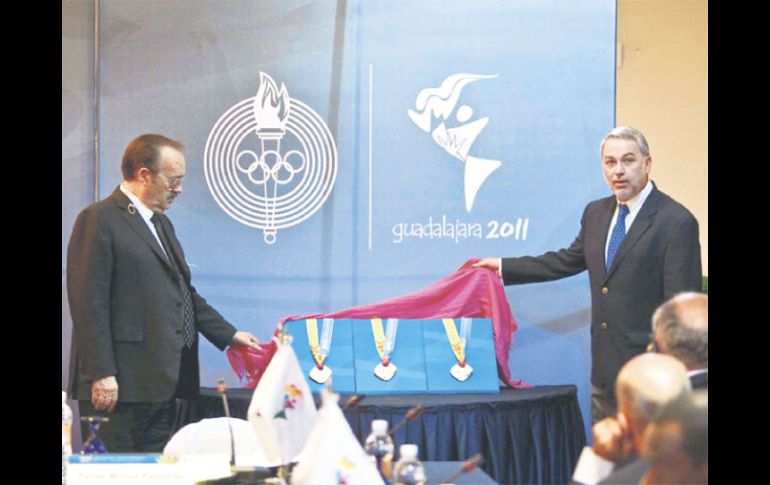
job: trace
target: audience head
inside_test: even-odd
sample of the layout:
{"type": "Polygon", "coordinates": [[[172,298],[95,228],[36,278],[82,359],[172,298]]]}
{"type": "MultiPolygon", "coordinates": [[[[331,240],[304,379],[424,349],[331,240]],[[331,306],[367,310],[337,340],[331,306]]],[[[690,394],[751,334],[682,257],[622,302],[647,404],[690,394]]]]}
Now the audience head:
{"type": "Polygon", "coordinates": [[[642,456],[648,462],[649,468],[641,483],[648,484],[693,484],[708,483],[708,391],[700,391],[693,394],[674,401],[662,408],[645,431],[643,442],[642,456]]]}
{"type": "Polygon", "coordinates": [[[659,352],[671,355],[682,361],[688,370],[708,369],[708,298],[705,294],[689,292],[679,294],[668,300],[657,309],[653,315],[652,322],[654,342],[659,352]]]}
{"type": "Polygon", "coordinates": [[[645,429],[653,417],[667,404],[691,392],[691,387],[685,366],[677,359],[667,355],[647,353],[636,356],[627,362],[620,370],[616,385],[616,393],[618,402],[619,418],[625,420],[625,427],[632,437],[634,448],[638,455],[641,451],[642,439],[645,429]]]}

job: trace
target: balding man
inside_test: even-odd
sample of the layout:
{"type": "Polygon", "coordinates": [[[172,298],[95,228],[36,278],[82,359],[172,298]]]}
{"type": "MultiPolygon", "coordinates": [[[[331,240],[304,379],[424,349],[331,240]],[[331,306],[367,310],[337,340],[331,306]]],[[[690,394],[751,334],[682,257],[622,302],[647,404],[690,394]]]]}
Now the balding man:
{"type": "Polygon", "coordinates": [[[593,427],[593,450],[597,455],[617,463],[616,470],[601,483],[636,483],[646,470],[644,462],[637,457],[641,454],[644,432],[654,416],[667,404],[690,394],[691,388],[686,369],[682,362],[669,355],[647,353],[637,356],[628,361],[620,370],[616,384],[616,393],[618,404],[618,412],[616,417],[604,418],[593,427]]]}
{"type": "Polygon", "coordinates": [[[109,415],[110,423],[100,429],[100,436],[110,452],[161,452],[168,439],[176,418],[177,400],[196,398],[199,391],[198,335],[202,334],[222,351],[229,345],[242,345],[259,349],[257,338],[248,332],[239,331],[208,303],[192,285],[190,270],[170,219],[164,214],[183,190],[186,165],[182,143],[158,134],[145,134],[132,141],[126,149],[121,166],[124,181],[110,196],[84,209],[76,220],[68,246],[67,265],[67,287],[73,326],[69,395],[80,401],[80,415],[109,415]]]}
{"type": "Polygon", "coordinates": [[[658,352],[671,355],[683,362],[687,369],[693,389],[708,389],[708,299],[707,294],[688,292],[678,294],[659,307],[655,312],[652,320],[654,344],[658,352]]]}
{"type": "Polygon", "coordinates": [[[699,391],[689,397],[672,402],[664,408],[647,428],[644,435],[642,455],[649,466],[641,481],[642,484],[666,483],[697,484],[708,484],[708,391],[699,391]]]}

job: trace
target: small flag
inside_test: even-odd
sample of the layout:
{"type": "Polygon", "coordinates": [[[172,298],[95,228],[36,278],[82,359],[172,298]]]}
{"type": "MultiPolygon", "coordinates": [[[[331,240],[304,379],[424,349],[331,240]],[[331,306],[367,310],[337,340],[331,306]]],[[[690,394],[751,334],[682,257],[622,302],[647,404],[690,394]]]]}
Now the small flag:
{"type": "Polygon", "coordinates": [[[248,420],[252,425],[271,466],[286,464],[296,461],[315,422],[317,413],[311,393],[292,346],[288,343],[279,344],[276,352],[255,390],[248,411],[248,420]]]}
{"type": "Polygon", "coordinates": [[[292,484],[353,485],[383,484],[382,479],[370,456],[366,454],[356,438],[338,405],[339,396],[325,389],[322,394],[323,404],[319,411],[319,417],[311,432],[299,462],[292,472],[292,484]]]}

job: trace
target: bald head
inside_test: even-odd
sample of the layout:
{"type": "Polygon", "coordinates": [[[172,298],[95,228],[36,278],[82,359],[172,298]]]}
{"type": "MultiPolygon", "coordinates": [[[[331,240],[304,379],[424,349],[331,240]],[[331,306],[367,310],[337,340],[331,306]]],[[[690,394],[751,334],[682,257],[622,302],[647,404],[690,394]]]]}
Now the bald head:
{"type": "Polygon", "coordinates": [[[661,352],[672,355],[683,362],[688,370],[692,370],[708,368],[708,296],[700,293],[680,293],[667,301],[657,309],[653,316],[653,332],[661,352]]]}
{"type": "Polygon", "coordinates": [[[680,361],[673,357],[661,354],[646,353],[636,356],[627,362],[620,371],[617,381],[616,388],[619,410],[636,421],[643,420],[648,421],[662,406],[686,393],[690,392],[690,383],[686,369],[680,361]]]}

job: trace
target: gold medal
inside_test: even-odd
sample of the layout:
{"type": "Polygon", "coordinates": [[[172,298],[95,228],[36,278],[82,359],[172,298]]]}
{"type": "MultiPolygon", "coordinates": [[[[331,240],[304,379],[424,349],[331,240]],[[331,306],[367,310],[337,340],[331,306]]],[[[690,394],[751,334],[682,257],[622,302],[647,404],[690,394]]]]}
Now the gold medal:
{"type": "Polygon", "coordinates": [[[459,381],[463,382],[469,378],[473,371],[472,367],[467,363],[463,344],[457,332],[454,319],[447,318],[442,319],[451,347],[457,361],[450,370],[450,375],[459,381]]]}
{"type": "MultiPolygon", "coordinates": [[[[373,318],[371,322],[375,343],[378,354],[382,361],[375,367],[374,372],[375,376],[382,380],[387,381],[391,380],[396,375],[397,367],[391,361],[390,363],[389,354],[385,352],[386,342],[385,334],[383,330],[382,321],[380,318],[373,318]]],[[[395,341],[395,335],[389,336],[395,341]]],[[[389,348],[394,344],[394,342],[390,342],[389,348]]]]}

